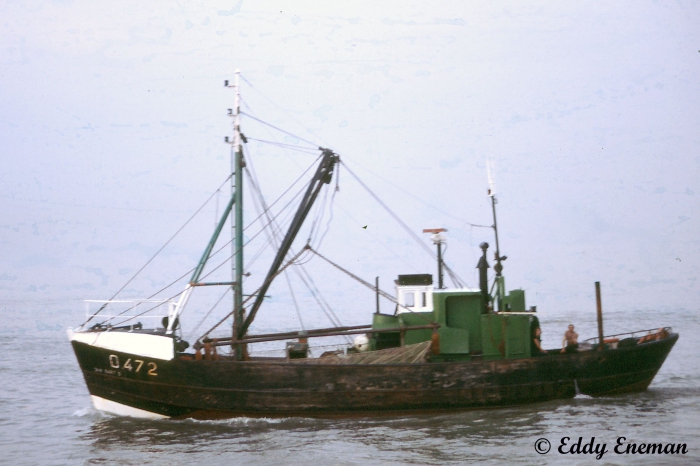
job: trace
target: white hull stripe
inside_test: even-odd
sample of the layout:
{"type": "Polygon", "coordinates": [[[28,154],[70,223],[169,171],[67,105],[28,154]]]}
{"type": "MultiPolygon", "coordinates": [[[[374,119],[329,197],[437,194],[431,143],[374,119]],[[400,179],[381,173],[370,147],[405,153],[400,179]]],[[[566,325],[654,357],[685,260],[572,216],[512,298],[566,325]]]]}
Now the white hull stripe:
{"type": "Polygon", "coordinates": [[[136,408],[102,398],[97,396],[91,395],[92,402],[95,409],[112,414],[137,418],[156,419],[164,419],[169,417],[167,416],[136,408]]]}
{"type": "Polygon", "coordinates": [[[117,331],[89,332],[75,332],[69,329],[68,334],[70,340],[80,342],[92,346],[104,349],[163,360],[170,360],[174,358],[174,342],[173,337],[154,334],[117,331]]]}

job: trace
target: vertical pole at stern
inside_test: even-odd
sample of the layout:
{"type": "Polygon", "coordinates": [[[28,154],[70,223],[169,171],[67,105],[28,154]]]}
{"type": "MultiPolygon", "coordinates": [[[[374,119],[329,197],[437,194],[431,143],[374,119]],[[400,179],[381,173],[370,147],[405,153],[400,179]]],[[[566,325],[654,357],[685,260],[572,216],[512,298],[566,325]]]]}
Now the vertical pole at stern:
{"type": "Polygon", "coordinates": [[[378,275],[375,279],[375,285],[376,305],[376,312],[374,313],[379,314],[380,312],[380,303],[379,282],[379,277],[378,275]]]}
{"type": "Polygon", "coordinates": [[[596,297],[597,311],[597,319],[599,342],[599,350],[604,350],[604,340],[603,325],[602,308],[600,286],[600,282],[595,282],[596,297]]]}

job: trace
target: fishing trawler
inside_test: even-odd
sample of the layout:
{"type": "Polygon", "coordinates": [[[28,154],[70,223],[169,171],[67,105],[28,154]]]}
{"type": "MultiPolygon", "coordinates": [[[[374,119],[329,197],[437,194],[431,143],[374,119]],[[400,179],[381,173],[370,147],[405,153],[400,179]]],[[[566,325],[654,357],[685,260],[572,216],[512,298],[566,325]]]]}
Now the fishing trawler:
{"type": "Polygon", "coordinates": [[[243,416],[342,416],[432,412],[501,407],[575,397],[576,393],[597,396],[643,391],[648,387],[679,337],[669,327],[603,336],[600,306],[598,336],[562,352],[559,348],[542,352],[533,343],[539,324],[535,306],[527,308],[524,290],[506,290],[496,222],[495,192],[490,191],[495,237],[493,286],[489,289],[488,244],[482,243],[479,263],[479,289],[445,287],[443,273],[454,274],[443,259],[444,229],[428,229],[437,250],[437,284],[430,273],[398,275],[394,295],[383,291],[327,258],[308,243],[294,249],[295,239],[321,191],[330,185],[342,158],[332,150],[319,147],[319,160],[284,236],[278,241],[275,256],[262,283],[254,291],[244,294],[243,176],[246,162],[242,145],[248,141],[240,129],[239,74],[234,84],[225,83],[236,92],[235,108],[228,111],[233,120],[232,161],[232,195],[201,258],[183,291],[171,302],[139,301],[151,310],[168,307],[162,320],[135,310],[108,315],[106,311],[118,302],[114,298],[107,301],[78,328],[69,330],[69,337],[95,408],[112,414],[151,418],[187,418],[210,419],[243,416]],[[368,324],[251,335],[249,328],[263,306],[270,285],[303,255],[315,257],[340,270],[394,304],[394,313],[368,313],[368,324]],[[194,291],[204,286],[218,286],[233,291],[232,311],[190,343],[183,338],[180,324],[194,291]],[[232,281],[207,282],[204,271],[229,216],[232,226],[232,281]],[[313,356],[310,340],[340,336],[351,342],[336,350],[313,356]],[[257,344],[279,345],[280,355],[266,357],[256,355],[252,348],[257,344]]]}

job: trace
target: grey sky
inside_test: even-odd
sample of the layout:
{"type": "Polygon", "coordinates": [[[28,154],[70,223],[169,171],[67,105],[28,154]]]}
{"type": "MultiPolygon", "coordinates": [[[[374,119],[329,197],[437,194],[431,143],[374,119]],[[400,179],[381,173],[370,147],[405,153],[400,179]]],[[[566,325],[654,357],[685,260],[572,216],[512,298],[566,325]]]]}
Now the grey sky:
{"type": "MultiPolygon", "coordinates": [[[[0,207],[0,290],[8,302],[41,302],[110,297],[225,179],[229,165],[228,147],[221,140],[231,132],[226,114],[234,95],[221,84],[238,68],[254,87],[242,86],[248,112],[300,136],[334,149],[414,229],[448,227],[450,265],[473,287],[479,241],[493,243],[490,230],[469,227],[468,223],[490,225],[485,160],[494,160],[507,287],[527,289],[529,302],[543,311],[592,308],[593,281],[602,281],[606,305],[623,310],[678,307],[696,310],[698,297],[700,166],[700,6],[693,2],[520,2],[261,2],[56,2],[5,2],[0,23],[0,207]],[[375,176],[380,175],[426,202],[420,202],[375,176]]],[[[342,170],[334,222],[322,250],[367,280],[378,274],[388,290],[396,273],[434,272],[434,263],[408,240],[342,170]]],[[[161,262],[148,269],[131,294],[149,294],[194,265],[213,227],[215,208],[212,203],[200,216],[201,224],[167,250],[161,262]]],[[[252,142],[249,146],[261,184],[273,192],[311,163],[313,156],[288,154],[252,142]]],[[[341,276],[321,279],[349,310],[355,287],[347,288],[341,276]]],[[[244,119],[244,132],[253,137],[291,142],[244,119]]]]}

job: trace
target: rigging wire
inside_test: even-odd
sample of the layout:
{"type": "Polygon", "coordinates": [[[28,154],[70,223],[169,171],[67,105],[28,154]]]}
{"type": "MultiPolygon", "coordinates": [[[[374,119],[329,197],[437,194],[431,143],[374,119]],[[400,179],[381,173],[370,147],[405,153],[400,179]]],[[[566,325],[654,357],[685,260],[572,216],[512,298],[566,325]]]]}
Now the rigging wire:
{"type": "MultiPolygon", "coordinates": [[[[436,257],[434,252],[423,243],[386,205],[349,169],[348,170],[356,179],[375,199],[381,205],[389,212],[414,239],[417,242],[424,247],[431,256],[436,257]]],[[[315,241],[314,233],[318,234],[316,227],[317,222],[320,222],[321,216],[324,211],[327,198],[327,192],[320,207],[316,209],[317,214],[314,218],[309,236],[308,243],[310,244],[313,238],[315,241]]],[[[465,287],[464,282],[451,270],[447,264],[443,262],[443,266],[452,280],[455,286],[465,287]]],[[[294,135],[250,115],[247,116],[255,119],[260,122],[291,136],[299,138],[294,135]]],[[[330,222],[330,218],[326,230],[327,233],[330,222]]],[[[254,86],[246,80],[246,81],[252,88],[254,86]]],[[[480,225],[471,224],[475,227],[480,225]]],[[[325,231],[322,238],[322,240],[325,235],[325,231]]],[[[334,192],[333,198],[336,196],[334,192]]],[[[310,141],[304,141],[310,143],[310,141]]]]}
{"type": "Polygon", "coordinates": [[[295,309],[297,315],[299,319],[300,325],[303,331],[305,328],[298,304],[287,272],[285,270],[284,276],[286,280],[295,309]]]}
{"type": "MultiPolygon", "coordinates": [[[[378,293],[383,297],[394,303],[399,307],[403,308],[410,312],[414,313],[416,312],[406,306],[400,304],[393,296],[386,292],[377,288],[373,285],[327,258],[312,248],[309,248],[311,252],[339,270],[343,272],[360,283],[372,290],[378,293]]],[[[426,321],[430,322],[430,320],[422,316],[418,313],[415,314],[426,321]]]]}
{"type": "MultiPolygon", "coordinates": [[[[418,274],[422,270],[417,269],[415,265],[407,261],[407,260],[381,241],[372,231],[372,229],[368,229],[364,231],[374,238],[376,243],[383,247],[401,261],[408,267],[418,274]]],[[[338,205],[338,208],[359,227],[362,227],[362,223],[357,220],[356,218],[340,205],[338,205]]]]}
{"type": "MultiPolygon", "coordinates": [[[[201,278],[202,280],[208,277],[234,257],[239,251],[236,251],[227,257],[227,258],[201,278]]],[[[243,248],[249,244],[262,233],[266,230],[264,225],[255,235],[251,236],[248,241],[244,243],[243,248]]],[[[230,244],[233,241],[231,240],[226,243],[226,245],[230,244]]],[[[283,211],[279,211],[277,215],[278,215],[283,211]]],[[[276,217],[272,217],[273,220],[276,217]]]]}
{"type": "Polygon", "coordinates": [[[319,146],[312,142],[284,130],[280,128],[254,116],[248,113],[244,112],[240,112],[240,114],[257,121],[262,124],[295,138],[300,140],[315,147],[315,148],[319,148],[319,146]]]}
{"type": "MultiPolygon", "coordinates": [[[[358,162],[355,161],[356,164],[370,173],[381,179],[390,185],[419,201],[431,208],[473,227],[484,228],[492,228],[492,226],[486,225],[481,225],[467,222],[429,203],[407,190],[395,184],[374,172],[358,162]]],[[[260,95],[277,108],[282,111],[300,126],[304,128],[308,132],[312,134],[323,141],[323,138],[321,138],[317,135],[309,128],[300,122],[292,115],[287,111],[283,109],[268,97],[255,87],[255,86],[242,76],[241,79],[260,95]]],[[[303,138],[287,133],[285,133],[302,140],[303,138]]],[[[310,144],[317,145],[309,141],[304,141],[310,144]]]]}
{"type": "MultiPolygon", "coordinates": [[[[339,320],[328,303],[327,303],[318,290],[312,278],[304,268],[300,267],[307,279],[300,275],[299,276],[309,289],[319,305],[332,323],[337,326],[341,325],[339,320]]],[[[244,244],[247,245],[256,237],[268,227],[272,228],[274,233],[274,227],[279,228],[275,223],[275,219],[279,214],[271,218],[270,218],[268,213],[271,207],[283,197],[291,188],[295,184],[299,181],[301,177],[291,186],[271,205],[265,208],[265,211],[246,227],[246,229],[259,219],[264,215],[269,219],[268,223],[244,244]]],[[[401,222],[399,218],[377,197],[346,165],[346,167],[350,173],[387,211],[413,236],[418,242],[426,248],[431,255],[434,255],[431,250],[418,239],[415,236],[406,225],[401,222]]],[[[140,316],[158,307],[157,305],[141,313],[131,317],[119,323],[118,326],[132,319],[140,316]]],[[[229,261],[235,254],[232,255],[202,278],[205,278],[229,261]]],[[[257,185],[253,180],[250,173],[246,170],[251,181],[251,184],[255,186],[256,191],[262,196],[257,185]]],[[[149,299],[176,283],[174,282],[152,295],[149,299]]],[[[454,282],[456,280],[448,266],[444,264],[445,268],[449,273],[454,282]]],[[[230,240],[212,255],[213,256],[219,252],[231,242],[230,240]]],[[[183,278],[194,269],[194,268],[176,280],[176,282],[183,278]]],[[[169,298],[168,300],[173,299],[181,294],[184,290],[169,298]]],[[[142,303],[135,305],[119,314],[120,315],[129,310],[137,306],[142,303]]],[[[293,262],[296,265],[301,265],[295,260],[289,263],[285,268],[293,262]]],[[[280,212],[280,213],[291,203],[291,199],[280,212]]],[[[295,256],[297,258],[301,256],[304,250],[303,250],[295,256]]],[[[333,264],[337,267],[347,273],[349,273],[335,264],[333,264]]],[[[230,176],[224,181],[224,185],[228,180],[230,176]]],[[[312,165],[305,171],[307,171],[314,165],[312,165]]],[[[110,320],[117,316],[114,316],[109,319],[110,320]]],[[[263,206],[265,206],[263,198],[263,206]]],[[[161,250],[166,246],[164,245],[161,250]]],[[[294,196],[293,200],[297,196],[294,196]]],[[[295,267],[293,270],[297,270],[295,267]]],[[[370,285],[371,288],[374,288],[370,285]]],[[[359,277],[357,277],[360,281],[359,277]]]]}
{"type": "Polygon", "coordinates": [[[333,211],[335,196],[340,191],[339,185],[340,167],[339,163],[336,172],[336,184],[335,188],[331,197],[329,212],[329,218],[326,224],[326,228],[319,241],[315,248],[320,248],[323,241],[330,228],[330,224],[334,217],[333,211]]]}
{"type": "MultiPolygon", "coordinates": [[[[257,183],[257,179],[254,175],[254,168],[252,164],[252,160],[246,146],[243,146],[250,164],[252,172],[245,168],[245,172],[248,176],[249,180],[254,192],[259,196],[258,200],[254,195],[253,200],[261,202],[262,213],[245,228],[247,229],[264,216],[268,221],[263,225],[259,231],[246,242],[244,246],[246,246],[261,233],[265,231],[267,236],[267,227],[272,228],[274,233],[274,227],[278,227],[275,221],[280,214],[286,211],[286,209],[303,191],[305,186],[301,187],[298,193],[293,196],[280,210],[276,215],[270,216],[269,212],[273,206],[289,192],[306,174],[311,168],[315,166],[315,161],[296,179],[294,183],[283,192],[272,204],[268,206],[264,199],[257,183]]],[[[201,278],[204,279],[213,273],[228,262],[236,254],[234,253],[201,278]]],[[[253,260],[248,262],[248,268],[259,256],[262,250],[254,256],[253,260]]],[[[230,241],[217,250],[217,253],[232,242],[230,241]]],[[[329,315],[329,320],[334,321],[329,315]]],[[[255,204],[257,209],[257,202],[255,204]]]]}
{"type": "Polygon", "coordinates": [[[158,255],[199,213],[216,194],[228,181],[232,175],[229,175],[214,193],[211,194],[207,199],[195,212],[166,242],[131,278],[105,303],[101,306],[99,310],[89,317],[81,326],[86,325],[94,317],[107,307],[110,302],[115,299],[118,294],[125,289],[128,284],[132,282],[158,255]]]}
{"type": "MultiPolygon", "coordinates": [[[[330,228],[330,224],[334,217],[333,208],[335,204],[335,196],[340,190],[339,186],[340,164],[338,164],[335,173],[336,183],[335,187],[331,196],[329,208],[329,217],[326,223],[326,227],[318,242],[315,246],[315,248],[319,249],[324,239],[330,228]]],[[[315,240],[317,238],[320,231],[320,225],[317,231],[315,240]]],[[[326,191],[326,199],[328,196],[328,191],[326,191]]],[[[323,218],[319,218],[319,225],[322,219],[323,218]]],[[[324,210],[326,200],[324,198],[324,210]]]]}
{"type": "MultiPolygon", "coordinates": [[[[438,208],[417,197],[413,193],[409,192],[363,166],[358,162],[357,164],[369,172],[373,174],[389,184],[430,207],[444,214],[461,221],[470,226],[480,228],[493,228],[493,226],[481,225],[468,222],[438,208]]],[[[247,85],[279,110],[283,112],[301,127],[321,140],[325,143],[325,141],[317,135],[309,128],[300,122],[292,115],[278,105],[271,99],[262,92],[243,76],[241,74],[241,78],[247,85]]],[[[420,245],[425,246],[423,242],[408,229],[406,225],[387,208],[369,189],[366,185],[359,180],[356,175],[352,174],[372,195],[406,230],[420,245]]],[[[466,283],[443,261],[443,265],[455,286],[465,287],[466,283]]],[[[316,145],[317,144],[285,131],[248,114],[248,116],[262,123],[309,144],[316,145]]],[[[437,257],[434,252],[428,248],[429,254],[435,258],[437,257]]],[[[246,107],[250,108],[245,102],[246,107]]]]}
{"type": "MultiPolygon", "coordinates": [[[[333,325],[337,327],[342,325],[340,320],[315,285],[309,273],[303,268],[303,264],[298,262],[294,263],[300,268],[293,268],[298,277],[306,286],[316,300],[319,306],[333,325]]],[[[273,217],[268,222],[266,226],[271,232],[267,233],[269,242],[278,249],[282,234],[282,230],[273,217]]],[[[250,184],[254,189],[258,197],[253,199],[260,203],[264,207],[265,201],[255,175],[255,170],[251,160],[251,171],[245,170],[249,178],[250,184]]]]}
{"type": "MultiPolygon", "coordinates": [[[[111,301],[142,271],[180,232],[199,212],[211,199],[228,181],[233,175],[229,175],[219,188],[192,216],[147,262],[121,287],[107,303],[106,303],[94,314],[89,317],[82,325],[87,324],[94,317],[102,311],[109,303],[111,301]]],[[[306,143],[318,148],[318,145],[301,137],[279,128],[256,117],[249,113],[242,112],[240,113],[267,126],[306,143]]],[[[194,269],[194,268],[187,273],[152,295],[150,296],[153,297],[178,282],[194,269]]],[[[269,141],[257,140],[260,142],[264,142],[281,146],[287,146],[290,148],[304,152],[303,148],[301,148],[281,143],[276,143],[269,141]]],[[[121,312],[115,316],[111,316],[107,321],[112,320],[113,318],[123,314],[128,311],[142,304],[142,302],[140,302],[121,312]]],[[[273,102],[265,96],[246,79],[241,76],[246,83],[257,92],[271,102],[273,102]]],[[[272,204],[268,208],[270,208],[296,184],[297,180],[272,204]]],[[[232,241],[229,241],[212,255],[210,257],[217,254],[232,241]]],[[[224,264],[221,264],[204,277],[208,276],[224,264]]],[[[139,316],[155,308],[151,308],[134,317],[139,316]]],[[[178,296],[183,293],[181,292],[168,299],[171,299],[178,296]]],[[[228,261],[232,257],[237,253],[233,253],[224,263],[228,261]]],[[[302,175],[299,179],[313,166],[312,164],[302,175]]],[[[258,219],[256,219],[247,226],[251,226],[258,219]]],[[[251,240],[260,233],[259,231],[251,240]]],[[[246,245],[250,242],[249,240],[246,245]]],[[[217,209],[218,211],[218,204],[217,209]]]]}
{"type": "MultiPolygon", "coordinates": [[[[262,288],[268,284],[294,262],[302,253],[307,252],[304,248],[288,262],[278,270],[275,274],[270,277],[255,291],[251,294],[243,301],[241,305],[244,306],[255,296],[262,290],[262,288]]],[[[235,310],[230,311],[232,312],[227,313],[224,317],[208,330],[207,330],[199,340],[204,337],[205,337],[227,320],[228,318],[232,316],[235,310]]]]}
{"type": "Polygon", "coordinates": [[[313,149],[301,148],[297,145],[281,143],[274,141],[264,140],[251,137],[247,137],[247,141],[254,141],[267,144],[278,146],[284,148],[298,151],[303,153],[312,154],[316,154],[318,150],[317,148],[313,149]]]}
{"type": "MultiPolygon", "coordinates": [[[[196,268],[195,266],[172,282],[145,299],[151,299],[172,286],[193,272],[196,268]]],[[[200,278],[200,280],[204,280],[221,267],[230,261],[235,255],[235,252],[229,256],[221,263],[212,270],[200,278]]],[[[142,301],[109,318],[106,322],[123,314],[139,306],[145,302],[142,301]]],[[[158,307],[159,306],[154,306],[134,316],[119,323],[118,326],[132,319],[143,315],[158,307]]],[[[209,257],[213,257],[224,249],[234,241],[230,239],[209,257]]],[[[246,246],[260,234],[263,230],[260,230],[247,241],[243,246],[246,246]]],[[[165,300],[168,301],[177,297],[185,291],[183,290],[165,300]]],[[[254,223],[251,222],[248,226],[244,228],[244,231],[254,223]]]]}
{"type": "Polygon", "coordinates": [[[474,227],[485,228],[492,228],[492,225],[481,225],[468,222],[445,211],[435,206],[420,198],[411,192],[394,183],[364,166],[355,160],[353,160],[353,164],[354,163],[376,177],[402,192],[424,204],[429,207],[443,214],[453,218],[462,222],[466,225],[474,227]]]}
{"type": "MultiPolygon", "coordinates": [[[[291,214],[285,210],[287,206],[293,202],[303,193],[305,186],[302,186],[300,189],[277,214],[272,217],[263,213],[259,214],[256,220],[262,218],[264,214],[269,222],[263,225],[261,231],[269,226],[272,221],[285,212],[285,217],[279,222],[285,225],[293,214],[293,211],[291,214]]],[[[263,244],[259,250],[255,253],[251,259],[246,262],[246,269],[249,270],[251,266],[255,263],[260,256],[265,250],[266,246],[270,244],[269,237],[268,238],[268,244],[263,244]]],[[[253,196],[254,205],[256,209],[261,208],[257,212],[265,211],[265,206],[259,206],[257,197],[253,196]]],[[[248,170],[248,167],[244,167],[252,186],[254,183],[251,177],[252,176],[248,170]]],[[[262,195],[258,187],[252,190],[255,195],[262,195]]]]}
{"type": "MultiPolygon", "coordinates": [[[[244,145],[244,150],[246,153],[252,172],[245,166],[245,172],[248,176],[253,194],[255,194],[253,197],[255,207],[258,208],[257,202],[262,202],[258,211],[259,214],[255,221],[265,216],[268,222],[261,227],[261,231],[270,226],[271,222],[275,220],[284,212],[286,212],[285,217],[280,221],[284,225],[294,213],[286,211],[286,208],[298,198],[303,193],[306,186],[302,185],[298,192],[282,207],[278,213],[271,217],[269,214],[270,209],[266,204],[257,180],[252,162],[252,158],[244,145]]],[[[265,245],[262,245],[260,249],[256,252],[251,260],[247,261],[246,268],[249,269],[256,261],[265,250],[265,245]]],[[[315,164],[315,161],[301,176],[295,183],[299,181],[315,164]]],[[[269,235],[268,237],[268,244],[270,244],[269,235]]],[[[285,194],[290,191],[286,190],[285,194]]]]}
{"type": "MultiPolygon", "coordinates": [[[[297,276],[308,289],[320,308],[332,324],[337,327],[342,326],[342,324],[340,320],[323,296],[318,288],[313,281],[313,279],[308,271],[303,267],[303,263],[300,263],[298,260],[293,263],[298,267],[291,268],[297,276]]],[[[282,230],[274,221],[270,221],[268,225],[271,231],[272,237],[270,241],[276,240],[278,245],[282,234],[282,230]]],[[[300,257],[304,254],[297,254],[300,257]]]]}
{"type": "MultiPolygon", "coordinates": [[[[249,81],[246,80],[246,83],[269,102],[287,115],[300,126],[306,129],[308,132],[313,133],[311,130],[302,124],[286,111],[273,102],[270,98],[266,96],[252,85],[249,81]]],[[[285,144],[277,142],[269,141],[263,141],[272,144],[278,145],[282,147],[287,147],[304,152],[298,146],[294,145],[285,144]]],[[[317,214],[320,212],[322,215],[325,204],[327,197],[327,191],[324,197],[323,204],[321,208],[317,207],[313,210],[317,214]]],[[[275,127],[271,125],[268,125],[298,139],[304,140],[302,138],[275,127]]],[[[313,233],[316,220],[320,220],[318,215],[314,216],[314,223],[313,221],[310,235],[313,233]]],[[[252,111],[252,109],[247,104],[247,102],[244,102],[245,107],[252,111]]],[[[255,118],[259,121],[264,122],[258,118],[253,116],[251,113],[247,115],[255,118]]],[[[253,174],[257,182],[257,174],[255,174],[255,170],[253,168],[253,174]]],[[[269,128],[266,128],[269,134],[274,138],[269,128]]],[[[338,178],[336,178],[336,190],[338,189],[337,186],[338,178]]],[[[308,141],[304,141],[310,144],[317,145],[308,141]]],[[[319,147],[315,150],[322,149],[322,148],[319,147]]],[[[333,215],[331,210],[331,220],[333,215]]],[[[294,161],[293,157],[291,160],[294,161]]]]}
{"type": "MultiPolygon", "coordinates": [[[[342,162],[346,169],[355,179],[389,214],[418,244],[426,250],[431,257],[435,258],[437,257],[433,250],[429,247],[407,226],[403,220],[390,209],[366,184],[349,168],[345,162],[342,162]]],[[[452,280],[456,287],[465,287],[464,283],[447,265],[443,260],[443,266],[452,280]]]]}
{"type": "Polygon", "coordinates": [[[328,200],[328,190],[324,190],[323,197],[321,201],[316,203],[312,222],[307,241],[310,245],[317,235],[318,232],[317,227],[318,223],[320,223],[323,217],[323,213],[325,212],[325,207],[328,200]]]}
{"type": "MultiPolygon", "coordinates": [[[[435,257],[435,253],[416,236],[400,218],[389,209],[387,205],[382,202],[356,175],[346,166],[346,167],[350,173],[375,199],[413,238],[417,242],[427,250],[431,256],[435,257]]],[[[264,215],[269,219],[268,223],[259,231],[247,242],[244,244],[248,244],[263,231],[266,231],[266,234],[268,234],[266,228],[270,228],[274,236],[278,235],[275,229],[280,227],[275,222],[276,217],[280,215],[284,208],[274,216],[271,219],[268,213],[267,213],[272,206],[277,202],[291,189],[293,185],[274,202],[274,203],[269,206],[265,208],[264,200],[262,205],[265,209],[258,217],[245,228],[246,229],[249,227],[264,215]]],[[[320,207],[317,207],[316,212],[309,237],[309,242],[307,246],[310,250],[310,244],[313,237],[314,243],[318,238],[320,231],[320,224],[322,220],[328,198],[328,193],[326,190],[325,196],[322,203],[320,207]]],[[[315,143],[312,142],[286,131],[260,119],[247,112],[242,112],[240,113],[264,125],[288,135],[313,146],[318,147],[315,143]]],[[[333,217],[333,202],[338,189],[337,182],[336,178],[336,189],[331,197],[330,202],[330,217],[326,224],[326,228],[324,232],[321,236],[319,242],[316,247],[319,247],[323,240],[330,227],[330,223],[333,217]]],[[[264,143],[275,145],[281,147],[308,153],[310,149],[302,148],[293,145],[257,139],[249,138],[249,139],[264,143]]],[[[276,276],[290,265],[299,265],[299,268],[293,268],[293,270],[302,270],[305,275],[309,273],[303,268],[301,262],[300,264],[298,260],[303,254],[307,248],[305,248],[294,256],[295,258],[287,264],[274,276],[276,276]]],[[[110,299],[110,301],[114,299],[128,284],[132,280],[146,267],[165,246],[172,240],[171,238],[139,271],[110,299]]],[[[464,286],[462,281],[447,265],[443,263],[445,269],[448,273],[452,280],[456,286],[464,286]]],[[[248,80],[241,76],[242,79],[252,88],[261,95],[267,99],[274,104],[271,100],[258,91],[248,80]]],[[[454,218],[458,218],[428,204],[410,193],[406,193],[408,194],[433,208],[442,212],[454,218]]],[[[181,277],[174,282],[159,291],[150,297],[155,296],[186,276],[187,273],[181,277]]],[[[205,277],[210,275],[236,254],[234,253],[223,263],[218,266],[213,270],[208,273],[205,277]]],[[[107,302],[100,310],[88,319],[83,325],[84,325],[88,322],[108,304],[107,302]]],[[[221,251],[226,246],[232,242],[229,241],[211,256],[215,255],[221,251]]],[[[405,192],[406,191],[389,182],[380,176],[375,174],[375,176],[378,176],[385,181],[395,187],[405,192]]],[[[486,226],[473,224],[466,222],[465,223],[473,227],[484,227],[491,228],[486,226]]],[[[307,276],[312,285],[315,287],[315,284],[312,279],[310,275],[307,276]]],[[[312,252],[320,256],[314,249],[311,249],[311,253],[312,252]]],[[[179,232],[191,219],[172,237],[177,235],[179,232]]],[[[176,297],[183,293],[182,292],[182,291],[173,296],[176,297]]],[[[309,288],[315,298],[316,296],[312,289],[309,288]]],[[[202,206],[193,216],[197,214],[204,206],[202,206]]],[[[229,176],[224,183],[225,184],[229,180],[231,176],[229,176]]],[[[290,284],[286,272],[285,276],[287,279],[289,285],[290,284]]],[[[249,178],[253,179],[250,174],[247,170],[249,178]]],[[[331,313],[333,312],[329,305],[328,307],[331,313]]],[[[313,134],[313,132],[306,128],[309,132],[313,134]]],[[[293,295],[293,299],[295,300],[295,307],[296,305],[296,301],[293,295]]],[[[149,311],[145,311],[145,312],[138,315],[141,315],[149,311]]],[[[370,285],[370,288],[374,289],[374,287],[370,285]]],[[[295,199],[298,195],[291,198],[295,199]]],[[[255,187],[258,191],[259,193],[259,188],[255,187]]],[[[347,273],[344,269],[339,268],[347,273]]],[[[297,120],[292,117],[295,122],[297,120]]],[[[223,299],[223,295],[219,300],[223,299]]],[[[214,327],[220,325],[221,322],[214,327]]],[[[333,319],[328,318],[333,322],[333,319]]],[[[302,125],[297,121],[301,126],[305,126],[302,125]]],[[[307,171],[312,167],[308,167],[310,168],[305,171],[307,171]]],[[[212,198],[210,197],[207,202],[212,198]]],[[[249,297],[246,302],[251,298],[249,297]]],[[[334,264],[336,267],[340,267],[334,264]]],[[[355,277],[360,280],[359,277],[355,277]]],[[[131,309],[137,306],[133,306],[131,309]]],[[[298,312],[298,306],[297,308],[297,314],[298,312]]],[[[333,313],[334,317],[337,318],[333,313]]],[[[152,308],[148,310],[155,309],[152,308]]],[[[229,315],[233,314],[231,312],[229,315]]],[[[298,180],[294,183],[298,182],[298,180]]]]}
{"type": "MultiPolygon", "coordinates": [[[[476,224],[468,222],[445,211],[429,203],[407,190],[393,183],[380,175],[377,174],[360,163],[355,161],[355,163],[370,173],[384,181],[390,185],[419,201],[431,208],[473,227],[484,228],[491,228],[493,226],[476,224]]],[[[318,137],[313,131],[301,123],[286,111],[273,102],[270,98],[266,96],[261,92],[247,80],[241,76],[241,77],[250,87],[280,110],[284,111],[290,118],[310,133],[317,137],[318,137]]],[[[261,120],[249,114],[246,115],[287,134],[310,144],[316,145],[316,144],[280,129],[261,120]]],[[[260,142],[267,142],[271,144],[275,144],[282,145],[282,143],[277,143],[269,141],[265,141],[257,140],[260,142]]],[[[298,146],[290,145],[284,145],[299,150],[298,146]]]]}
{"type": "Polygon", "coordinates": [[[221,296],[206,314],[188,335],[186,339],[189,341],[196,333],[199,328],[223,299],[232,289],[232,287],[227,287],[223,294],[221,296]]]}
{"type": "MultiPolygon", "coordinates": [[[[267,207],[270,209],[282,199],[304,176],[310,169],[314,167],[315,163],[309,166],[295,182],[291,185],[271,204],[267,207]]],[[[195,270],[195,266],[172,282],[145,299],[151,299],[177,283],[195,270]]],[[[143,301],[138,303],[113,316],[111,316],[104,322],[108,322],[113,319],[143,304],[143,301]]],[[[214,269],[201,278],[203,280],[225,264],[236,254],[233,253],[214,269]]],[[[214,257],[229,245],[234,240],[229,240],[211,255],[210,258],[214,257]]],[[[143,315],[159,306],[156,306],[149,309],[119,323],[120,325],[132,319],[143,315]]],[[[245,243],[244,247],[257,237],[262,231],[261,229],[245,243]]],[[[263,214],[261,214],[244,228],[244,231],[253,225],[263,214]]],[[[168,298],[166,301],[179,296],[184,290],[168,298]]],[[[283,212],[292,201],[290,200],[281,210],[283,212]]],[[[222,187],[231,177],[230,175],[221,185],[222,187]]],[[[299,195],[297,193],[293,199],[299,195]]],[[[303,192],[304,185],[301,189],[303,192]]]]}
{"type": "MultiPolygon", "coordinates": [[[[286,190],[261,214],[247,226],[244,229],[244,231],[251,226],[264,215],[266,215],[270,208],[276,203],[300,180],[301,180],[308,171],[315,166],[315,162],[307,168],[307,170],[286,190]]],[[[225,264],[236,255],[240,251],[236,251],[229,256],[221,263],[201,278],[203,280],[209,276],[225,264]]],[[[298,193],[284,205],[276,215],[272,217],[270,221],[274,221],[276,217],[280,215],[298,195],[298,193]]],[[[246,246],[258,236],[265,231],[266,225],[264,225],[256,234],[249,238],[249,240],[242,246],[246,246]]],[[[234,240],[229,240],[224,246],[229,244],[234,240]]],[[[306,186],[302,186],[301,190],[302,192],[306,186]]],[[[223,249],[223,247],[219,250],[223,249]]]]}
{"type": "MultiPolygon", "coordinates": [[[[297,259],[293,264],[299,266],[292,269],[310,292],[312,296],[316,301],[319,307],[334,326],[339,327],[343,325],[331,307],[325,299],[318,288],[315,284],[310,274],[297,259]]],[[[270,242],[276,240],[275,247],[278,247],[282,231],[279,225],[273,219],[266,225],[270,229],[272,236],[270,242]]],[[[305,250],[303,250],[295,257],[302,257],[305,250]]],[[[345,339],[349,341],[346,335],[345,339]]],[[[252,179],[250,184],[253,184],[252,179]]]]}
{"type": "Polygon", "coordinates": [[[221,191],[219,188],[216,193],[215,213],[214,218],[214,227],[216,228],[217,225],[219,220],[219,200],[221,191]]]}
{"type": "MultiPolygon", "coordinates": [[[[319,290],[308,271],[300,265],[299,270],[302,272],[298,276],[307,287],[319,306],[324,312],[328,318],[335,327],[341,327],[342,323],[330,306],[319,290]]],[[[291,270],[297,270],[295,267],[291,270]]]]}
{"type": "MultiPolygon", "coordinates": [[[[365,189],[374,197],[376,201],[381,204],[413,238],[419,244],[424,247],[433,258],[436,258],[435,253],[416,236],[401,219],[394,214],[369,188],[348,168],[348,170],[365,189]]],[[[457,287],[466,287],[465,282],[443,261],[443,266],[452,280],[453,284],[457,287]]],[[[309,144],[315,145],[314,143],[279,128],[249,114],[243,113],[259,122],[290,136],[297,138],[309,144]]],[[[279,109],[282,109],[261,92],[246,79],[242,77],[243,81],[247,83],[254,90],[279,109]]],[[[309,129],[292,117],[293,120],[312,134],[316,135],[309,129]]],[[[473,224],[473,226],[483,227],[485,226],[473,224]]],[[[451,215],[446,213],[454,218],[458,218],[451,215]]]]}
{"type": "MultiPolygon", "coordinates": [[[[288,111],[284,109],[278,105],[270,98],[263,93],[258,89],[249,81],[241,74],[241,78],[247,85],[270,103],[279,110],[286,114],[289,118],[307,131],[325,144],[328,145],[324,139],[316,134],[309,128],[298,120],[288,111]]],[[[311,144],[317,146],[319,144],[312,143],[311,144]]]]}

